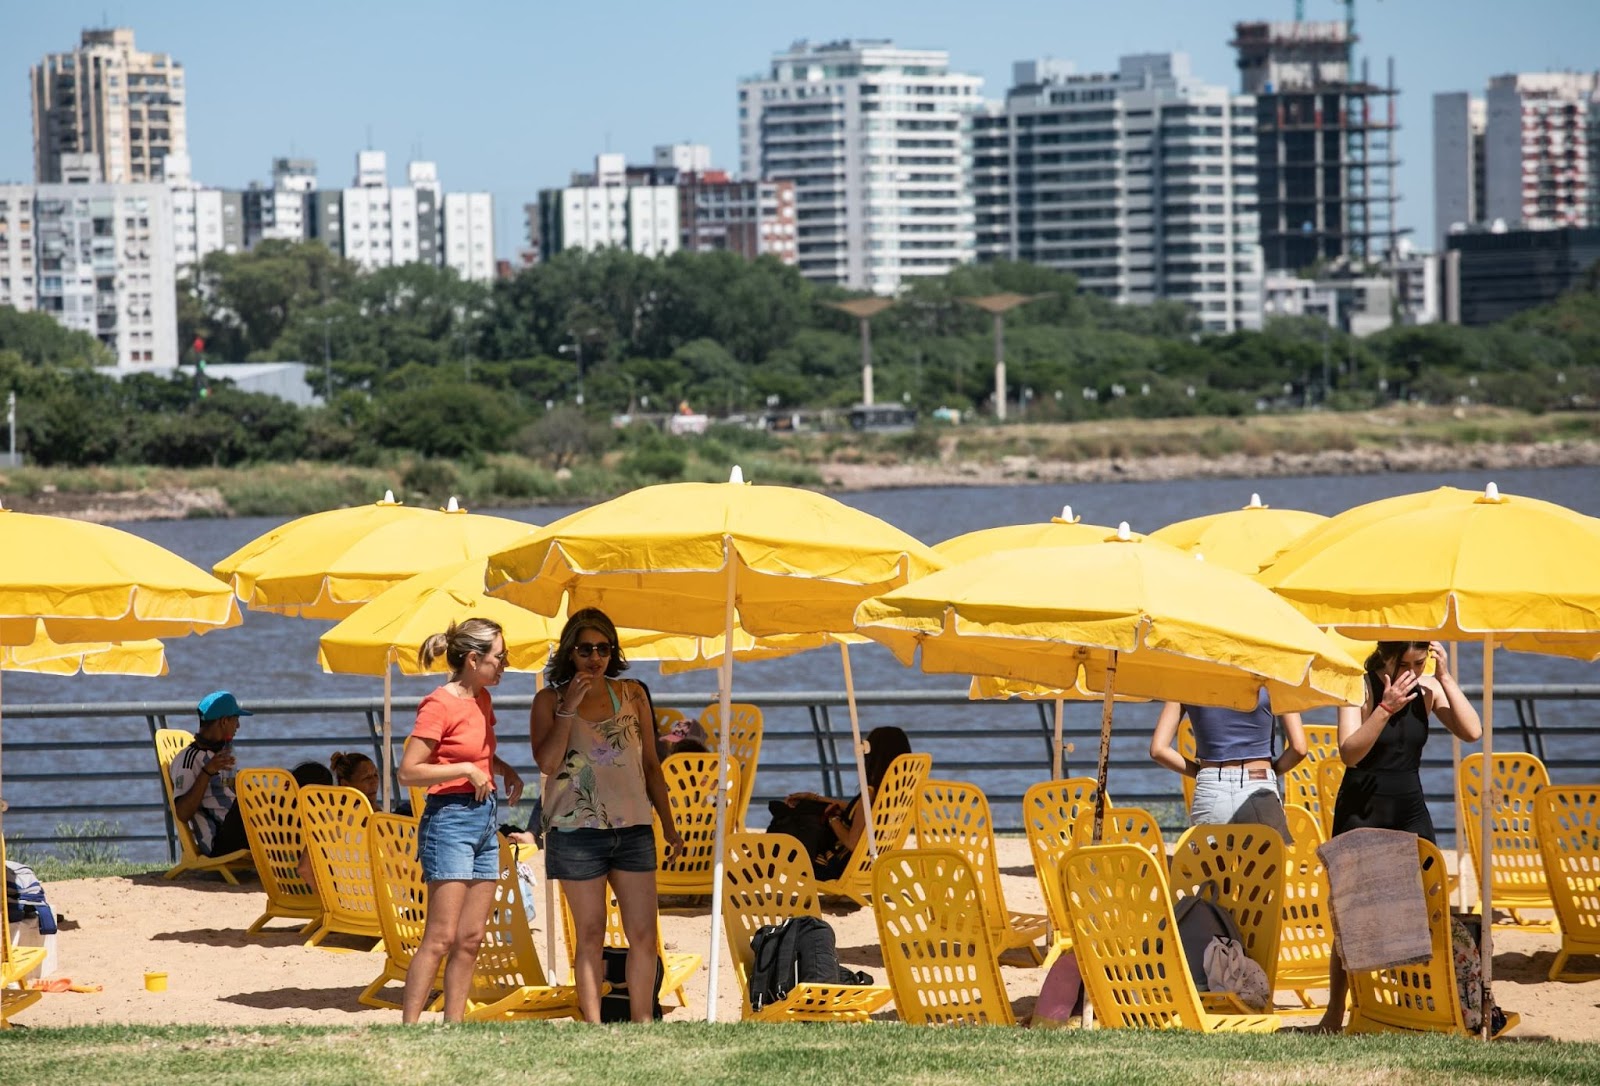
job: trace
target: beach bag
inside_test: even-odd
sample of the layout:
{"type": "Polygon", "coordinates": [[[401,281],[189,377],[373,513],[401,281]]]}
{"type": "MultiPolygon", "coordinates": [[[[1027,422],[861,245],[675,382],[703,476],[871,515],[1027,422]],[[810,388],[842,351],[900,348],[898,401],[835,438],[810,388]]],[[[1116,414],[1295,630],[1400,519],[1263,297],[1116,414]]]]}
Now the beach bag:
{"type": "Polygon", "coordinates": [[[1057,958],[1044,978],[1030,1022],[1031,1028],[1081,1028],[1086,993],[1074,953],[1068,951],[1057,958]]]}
{"type": "MultiPolygon", "coordinates": [[[[600,998],[600,1021],[606,1023],[631,1021],[631,1004],[626,972],[628,948],[618,947],[603,947],[604,980],[610,985],[610,990],[600,998]]],[[[659,1021],[663,1016],[663,1010],[658,996],[664,977],[664,967],[659,953],[656,959],[654,991],[652,1001],[653,1017],[659,1021]]]]}
{"type": "Polygon", "coordinates": [[[1206,953],[1213,940],[1219,938],[1229,939],[1243,946],[1243,937],[1236,921],[1229,910],[1199,892],[1177,900],[1174,909],[1179,938],[1192,980],[1198,991],[1209,991],[1206,966],[1206,953]]]}
{"type": "Polygon", "coordinates": [[[799,983],[867,985],[871,983],[870,975],[843,967],[839,964],[834,931],[826,921],[814,916],[796,916],[779,925],[766,925],[758,929],[751,940],[753,963],[749,980],[751,1008],[758,1011],[768,1004],[779,1002],[799,983]]]}
{"type": "MultiPolygon", "coordinates": [[[[1453,914],[1451,920],[1453,961],[1464,1027],[1470,1032],[1475,1033],[1482,1029],[1483,1015],[1482,999],[1483,991],[1481,956],[1481,914],[1453,914]]],[[[1498,1035],[1506,1026],[1506,1014],[1494,1002],[1491,994],[1490,1027],[1491,1035],[1498,1035]]]]}

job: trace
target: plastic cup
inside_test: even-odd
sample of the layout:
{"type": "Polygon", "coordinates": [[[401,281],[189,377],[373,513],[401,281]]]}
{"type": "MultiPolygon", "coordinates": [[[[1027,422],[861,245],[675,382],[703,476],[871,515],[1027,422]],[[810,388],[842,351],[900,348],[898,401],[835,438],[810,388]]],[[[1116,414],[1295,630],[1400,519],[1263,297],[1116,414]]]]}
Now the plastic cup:
{"type": "Polygon", "coordinates": [[[168,974],[163,971],[149,971],[144,974],[144,986],[147,991],[156,992],[163,992],[167,990],[168,982],[168,974]]]}

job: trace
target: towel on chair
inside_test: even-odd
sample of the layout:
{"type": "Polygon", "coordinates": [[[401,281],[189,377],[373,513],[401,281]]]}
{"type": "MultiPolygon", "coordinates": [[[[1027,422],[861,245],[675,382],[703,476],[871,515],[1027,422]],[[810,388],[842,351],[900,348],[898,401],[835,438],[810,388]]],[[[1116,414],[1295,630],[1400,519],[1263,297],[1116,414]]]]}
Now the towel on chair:
{"type": "Polygon", "coordinates": [[[1331,909],[1336,945],[1347,970],[1365,971],[1429,961],[1432,951],[1428,904],[1424,896],[1416,835],[1403,831],[1360,827],[1343,833],[1317,848],[1328,875],[1331,909]]]}

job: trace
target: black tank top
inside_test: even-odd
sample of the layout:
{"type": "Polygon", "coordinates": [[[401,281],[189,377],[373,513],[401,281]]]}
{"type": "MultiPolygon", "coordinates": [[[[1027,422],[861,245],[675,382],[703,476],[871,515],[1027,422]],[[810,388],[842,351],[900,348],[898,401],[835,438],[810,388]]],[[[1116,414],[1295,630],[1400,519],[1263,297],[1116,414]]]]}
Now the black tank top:
{"type": "MultiPolygon", "coordinates": [[[[1401,772],[1417,772],[1420,768],[1423,750],[1428,737],[1428,711],[1424,693],[1418,686],[1416,695],[1388,720],[1369,751],[1354,768],[1359,770],[1390,773],[1401,772]]],[[[1376,706],[1381,698],[1381,686],[1370,674],[1367,680],[1372,703],[1376,706]]]]}

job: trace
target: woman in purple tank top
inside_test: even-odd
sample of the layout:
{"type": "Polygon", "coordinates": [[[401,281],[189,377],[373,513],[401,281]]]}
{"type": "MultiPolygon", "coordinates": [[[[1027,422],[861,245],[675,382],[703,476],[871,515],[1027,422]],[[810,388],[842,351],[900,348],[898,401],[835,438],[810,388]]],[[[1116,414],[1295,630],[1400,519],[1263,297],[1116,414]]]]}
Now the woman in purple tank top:
{"type": "MultiPolygon", "coordinates": [[[[1150,743],[1150,756],[1157,764],[1196,780],[1189,813],[1190,825],[1231,823],[1251,797],[1263,792],[1278,800],[1277,777],[1297,765],[1307,754],[1307,743],[1299,714],[1289,712],[1275,719],[1264,688],[1254,709],[1246,711],[1170,702],[1164,704],[1150,743]],[[1190,718],[1196,742],[1196,759],[1184,758],[1174,746],[1179,723],[1185,714],[1190,718]],[[1282,752],[1275,753],[1274,720],[1282,720],[1285,742],[1282,752]]],[[[1287,836],[1280,802],[1273,817],[1239,819],[1243,821],[1265,821],[1287,836]]]]}

